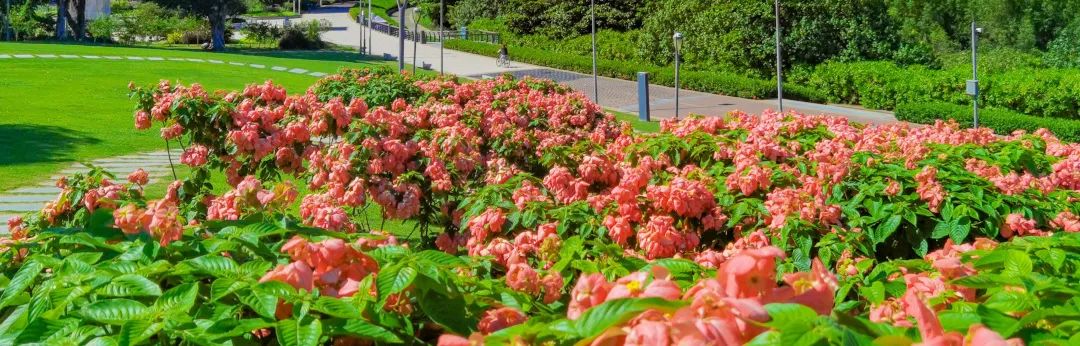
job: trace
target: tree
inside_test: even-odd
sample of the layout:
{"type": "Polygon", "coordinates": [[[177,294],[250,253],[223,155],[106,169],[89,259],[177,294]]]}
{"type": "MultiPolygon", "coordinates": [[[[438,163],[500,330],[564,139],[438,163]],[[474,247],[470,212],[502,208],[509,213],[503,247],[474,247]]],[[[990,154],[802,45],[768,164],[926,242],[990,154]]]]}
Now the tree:
{"type": "Polygon", "coordinates": [[[246,12],[246,6],[243,0],[150,0],[163,6],[175,8],[198,16],[205,17],[209,20],[211,35],[212,49],[216,51],[223,50],[226,39],[225,33],[228,17],[246,12]]]}
{"type": "Polygon", "coordinates": [[[87,22],[86,19],[86,10],[87,0],[64,0],[67,4],[68,13],[65,17],[67,25],[70,29],[74,31],[74,38],[77,40],[81,40],[85,38],[87,22]]]}

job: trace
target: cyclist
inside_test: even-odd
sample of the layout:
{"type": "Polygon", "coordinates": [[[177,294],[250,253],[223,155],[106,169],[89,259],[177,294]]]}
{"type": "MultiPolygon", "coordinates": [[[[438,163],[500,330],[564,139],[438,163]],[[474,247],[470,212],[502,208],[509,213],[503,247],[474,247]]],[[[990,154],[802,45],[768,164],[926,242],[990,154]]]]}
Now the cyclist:
{"type": "Polygon", "coordinates": [[[500,47],[499,52],[499,58],[497,62],[498,65],[503,66],[509,66],[509,61],[508,50],[506,44],[502,44],[500,47]]]}

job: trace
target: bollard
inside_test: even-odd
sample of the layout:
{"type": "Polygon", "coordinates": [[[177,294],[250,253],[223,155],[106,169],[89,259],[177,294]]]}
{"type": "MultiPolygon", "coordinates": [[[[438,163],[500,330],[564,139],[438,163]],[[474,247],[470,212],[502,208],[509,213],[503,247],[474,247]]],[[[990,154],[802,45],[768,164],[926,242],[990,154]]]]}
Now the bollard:
{"type": "Polygon", "coordinates": [[[651,121],[650,115],[649,94],[648,72],[638,72],[638,97],[639,119],[643,121],[651,121]]]}

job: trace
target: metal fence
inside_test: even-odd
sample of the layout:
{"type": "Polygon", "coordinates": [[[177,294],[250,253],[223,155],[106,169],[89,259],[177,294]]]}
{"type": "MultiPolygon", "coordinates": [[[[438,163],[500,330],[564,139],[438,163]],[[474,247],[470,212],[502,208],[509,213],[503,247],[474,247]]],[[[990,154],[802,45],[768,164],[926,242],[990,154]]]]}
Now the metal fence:
{"type": "MultiPolygon", "coordinates": [[[[486,31],[470,31],[466,30],[458,31],[449,30],[439,31],[418,30],[420,31],[409,30],[406,26],[405,35],[405,39],[412,41],[419,39],[421,43],[436,42],[440,42],[444,39],[462,39],[472,41],[498,44],[501,42],[499,33],[486,31]]],[[[399,28],[388,23],[375,21],[368,23],[367,18],[358,18],[358,22],[362,25],[370,25],[373,30],[395,37],[399,36],[399,28]]]]}

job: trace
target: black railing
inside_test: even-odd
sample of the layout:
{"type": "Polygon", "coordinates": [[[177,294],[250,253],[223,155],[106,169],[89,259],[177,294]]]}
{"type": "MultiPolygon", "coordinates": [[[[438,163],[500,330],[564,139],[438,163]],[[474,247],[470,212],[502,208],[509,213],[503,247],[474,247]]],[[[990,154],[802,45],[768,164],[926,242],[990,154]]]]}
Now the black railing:
{"type": "MultiPolygon", "coordinates": [[[[499,33],[486,31],[455,31],[451,30],[437,31],[426,31],[424,30],[416,31],[405,29],[405,39],[411,41],[419,39],[421,43],[434,42],[440,42],[444,39],[463,39],[471,41],[499,44],[501,42],[499,33]]],[[[399,28],[386,22],[371,22],[370,25],[373,30],[395,37],[399,36],[399,28]]],[[[357,21],[362,25],[368,25],[366,18],[358,18],[357,21]]]]}

